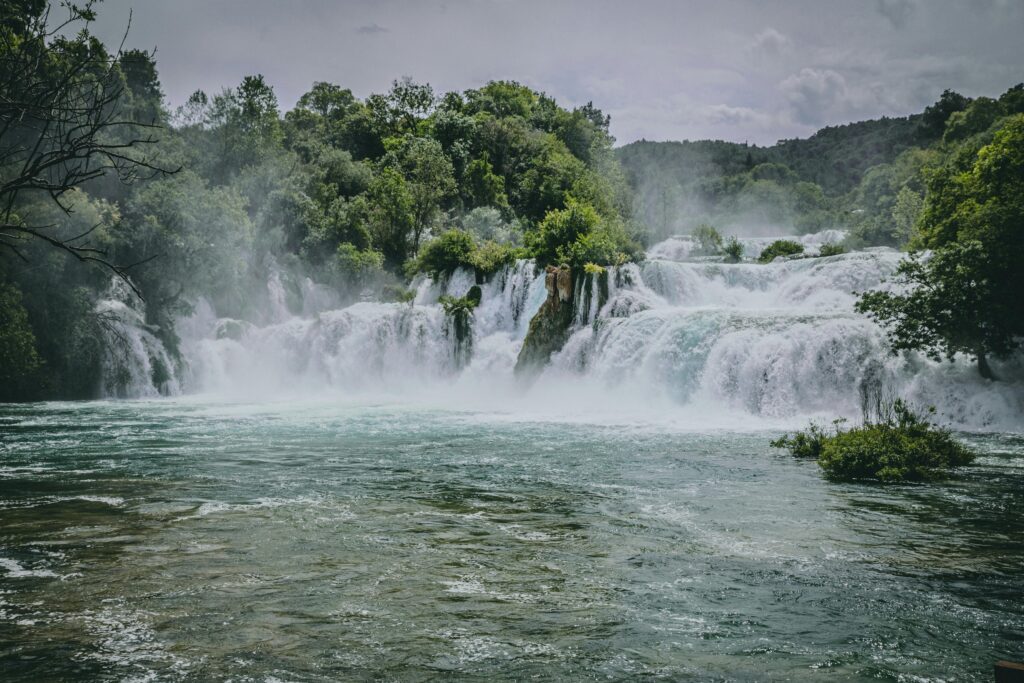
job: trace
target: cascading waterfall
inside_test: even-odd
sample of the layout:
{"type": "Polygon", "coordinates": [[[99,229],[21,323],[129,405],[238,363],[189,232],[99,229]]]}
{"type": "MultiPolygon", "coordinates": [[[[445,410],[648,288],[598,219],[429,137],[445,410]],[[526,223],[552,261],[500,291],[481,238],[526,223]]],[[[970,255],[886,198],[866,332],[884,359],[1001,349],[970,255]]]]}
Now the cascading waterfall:
{"type": "Polygon", "coordinates": [[[98,301],[95,307],[103,337],[102,382],[101,393],[105,396],[128,397],[142,397],[175,394],[180,391],[174,362],[153,329],[145,323],[145,306],[122,279],[114,277],[104,297],[98,301]]]}
{"type": "MultiPolygon", "coordinates": [[[[414,387],[430,392],[445,384],[447,393],[470,392],[479,400],[494,401],[504,391],[524,401],[556,391],[570,398],[578,390],[583,402],[602,395],[619,403],[645,401],[684,417],[688,411],[791,420],[809,415],[857,416],[863,390],[881,386],[922,405],[935,405],[942,419],[955,426],[976,429],[1015,429],[1024,406],[1023,368],[1006,365],[1003,374],[1011,380],[993,384],[979,378],[969,359],[939,363],[914,353],[892,355],[881,328],[852,309],[858,292],[882,286],[902,256],[891,249],[871,249],[830,257],[730,264],[692,256],[688,238],[672,238],[650,248],[648,261],[607,269],[604,298],[598,276],[576,277],[574,333],[531,388],[516,387],[511,374],[531,319],[546,297],[543,278],[528,260],[506,266],[482,285],[483,298],[473,315],[470,358],[460,358],[452,328],[437,300],[443,295],[463,296],[476,281],[473,272],[459,270],[441,283],[422,277],[413,283],[416,294],[413,304],[362,302],[336,309],[328,292],[308,281],[301,289],[301,316],[287,309],[279,276],[270,276],[272,323],[261,326],[217,316],[208,302],[198,301],[193,314],[178,324],[185,366],[180,382],[185,391],[274,396],[281,390],[402,393],[414,387]]],[[[158,341],[142,327],[138,311],[112,301],[104,304],[130,332],[135,361],[126,365],[133,389],[109,393],[151,396],[162,389],[150,382],[154,357],[167,362],[158,341]]],[[[822,243],[842,241],[842,231],[828,231],[798,238],[812,254],[822,243]]],[[[770,238],[743,239],[748,254],[756,254],[770,238]]],[[[177,389],[172,381],[162,391],[177,389]]]]}

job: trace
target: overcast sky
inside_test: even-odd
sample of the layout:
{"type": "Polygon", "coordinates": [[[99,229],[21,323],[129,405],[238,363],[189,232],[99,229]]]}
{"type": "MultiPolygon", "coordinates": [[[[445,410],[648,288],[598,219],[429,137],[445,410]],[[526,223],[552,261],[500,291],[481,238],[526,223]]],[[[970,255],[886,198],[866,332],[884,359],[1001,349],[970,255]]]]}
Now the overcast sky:
{"type": "Polygon", "coordinates": [[[318,79],[349,87],[358,96],[385,91],[393,79],[407,75],[440,91],[477,87],[492,79],[513,79],[551,94],[568,107],[592,101],[612,117],[612,131],[619,141],[716,138],[769,145],[780,138],[805,136],[824,125],[920,111],[948,87],[969,95],[996,95],[1024,78],[1024,0],[722,0],[701,2],[678,0],[545,0],[382,0],[105,0],[95,31],[108,42],[117,43],[131,9],[135,11],[127,47],[155,48],[164,94],[177,107],[197,88],[212,93],[237,84],[245,74],[263,73],[286,110],[318,79]]]}

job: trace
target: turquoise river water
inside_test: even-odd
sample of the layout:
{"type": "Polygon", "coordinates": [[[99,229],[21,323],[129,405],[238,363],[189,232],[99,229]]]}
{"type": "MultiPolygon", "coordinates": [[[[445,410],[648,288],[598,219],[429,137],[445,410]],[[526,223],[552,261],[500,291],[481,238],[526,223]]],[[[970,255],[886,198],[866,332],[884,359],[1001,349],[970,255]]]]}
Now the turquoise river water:
{"type": "Polygon", "coordinates": [[[1006,434],[964,434],[984,454],[977,465],[945,485],[887,486],[828,484],[816,469],[766,445],[780,430],[702,432],[639,420],[607,424],[539,419],[513,412],[429,408],[413,403],[329,400],[248,404],[193,398],[0,406],[0,678],[6,681],[107,680],[327,681],[332,680],[990,680],[994,660],[1024,657],[1024,437],[1006,434]]]}

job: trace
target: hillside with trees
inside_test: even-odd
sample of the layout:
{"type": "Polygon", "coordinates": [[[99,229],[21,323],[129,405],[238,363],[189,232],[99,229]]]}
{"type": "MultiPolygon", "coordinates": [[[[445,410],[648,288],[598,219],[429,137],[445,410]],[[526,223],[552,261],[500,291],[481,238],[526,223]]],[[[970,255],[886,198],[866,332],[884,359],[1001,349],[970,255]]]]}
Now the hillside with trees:
{"type": "Polygon", "coordinates": [[[783,140],[769,147],[719,141],[663,142],[640,141],[620,147],[616,152],[635,191],[635,218],[657,236],[688,232],[703,223],[713,224],[724,232],[757,233],[806,232],[835,227],[850,229],[853,245],[907,245],[924,200],[929,169],[939,167],[966,149],[976,149],[988,139],[1007,117],[1024,111],[1024,88],[1019,84],[996,99],[983,97],[972,100],[949,90],[922,113],[900,118],[885,118],[823,128],[807,139],[783,140]]]}

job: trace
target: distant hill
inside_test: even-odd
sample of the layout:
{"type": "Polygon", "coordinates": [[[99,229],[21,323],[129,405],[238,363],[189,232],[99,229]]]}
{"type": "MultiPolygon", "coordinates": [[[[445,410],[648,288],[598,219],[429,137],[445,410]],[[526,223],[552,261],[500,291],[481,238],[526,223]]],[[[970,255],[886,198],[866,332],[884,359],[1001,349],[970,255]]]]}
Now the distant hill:
{"type": "Polygon", "coordinates": [[[769,147],[714,140],[667,142],[637,141],[615,150],[635,194],[635,217],[656,236],[689,231],[698,223],[711,223],[735,232],[766,233],[792,227],[800,231],[831,227],[844,221],[845,198],[855,191],[870,168],[893,163],[903,152],[930,143],[922,129],[922,114],[899,118],[884,118],[823,128],[808,138],[783,140],[769,147]]]}

